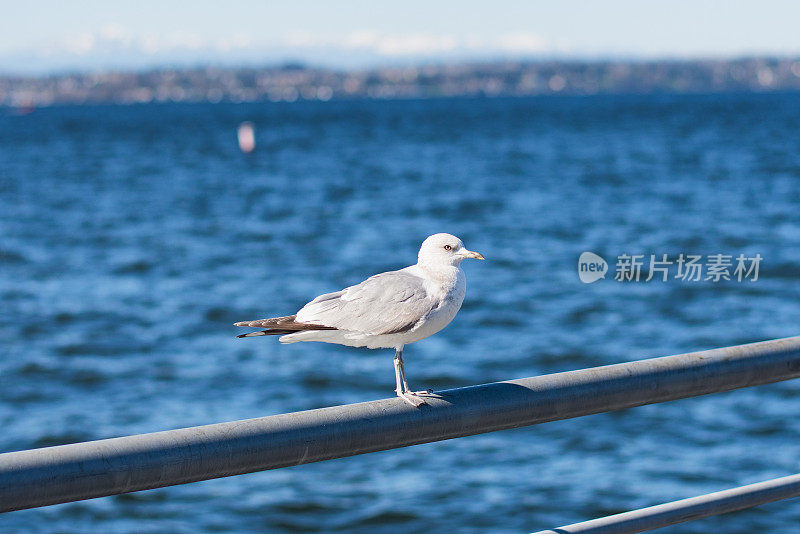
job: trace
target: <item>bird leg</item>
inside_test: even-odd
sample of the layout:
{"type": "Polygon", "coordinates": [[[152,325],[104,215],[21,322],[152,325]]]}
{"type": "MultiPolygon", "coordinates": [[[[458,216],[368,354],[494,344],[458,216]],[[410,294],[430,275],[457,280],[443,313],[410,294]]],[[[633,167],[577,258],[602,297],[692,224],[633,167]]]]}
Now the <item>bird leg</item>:
{"type": "Polygon", "coordinates": [[[420,398],[421,395],[432,393],[432,390],[416,392],[411,392],[405,376],[404,363],[402,356],[402,349],[397,349],[395,355],[394,362],[396,378],[396,392],[398,396],[413,406],[417,407],[426,403],[424,399],[420,398]]]}
{"type": "Polygon", "coordinates": [[[417,407],[424,403],[424,400],[408,392],[407,382],[405,376],[402,355],[402,348],[396,351],[394,363],[396,378],[396,392],[399,397],[412,406],[417,407]]]}
{"type": "Polygon", "coordinates": [[[394,363],[396,379],[396,392],[399,397],[404,392],[404,388],[401,380],[403,380],[403,373],[401,370],[402,355],[402,351],[396,351],[394,359],[394,363]]]}
{"type": "Polygon", "coordinates": [[[400,370],[402,381],[403,387],[405,392],[412,395],[428,395],[434,392],[430,389],[413,392],[411,391],[406,379],[405,375],[404,366],[404,361],[402,358],[402,352],[401,350],[399,363],[400,365],[400,370]]]}

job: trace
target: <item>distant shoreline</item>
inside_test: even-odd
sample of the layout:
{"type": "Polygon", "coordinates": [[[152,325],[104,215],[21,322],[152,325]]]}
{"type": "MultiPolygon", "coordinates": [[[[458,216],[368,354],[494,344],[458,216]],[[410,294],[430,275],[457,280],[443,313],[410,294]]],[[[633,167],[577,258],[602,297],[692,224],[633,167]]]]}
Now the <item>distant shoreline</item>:
{"type": "Polygon", "coordinates": [[[56,105],[168,103],[173,102],[199,103],[288,102],[369,99],[380,100],[461,97],[508,97],[554,95],[676,94],[748,93],[791,92],[800,90],[800,58],[752,57],[736,59],[678,60],[516,61],[450,64],[344,71],[295,65],[259,68],[224,68],[220,67],[157,69],[137,72],[117,71],[31,76],[0,75],[0,107],[27,109],[56,105]]]}

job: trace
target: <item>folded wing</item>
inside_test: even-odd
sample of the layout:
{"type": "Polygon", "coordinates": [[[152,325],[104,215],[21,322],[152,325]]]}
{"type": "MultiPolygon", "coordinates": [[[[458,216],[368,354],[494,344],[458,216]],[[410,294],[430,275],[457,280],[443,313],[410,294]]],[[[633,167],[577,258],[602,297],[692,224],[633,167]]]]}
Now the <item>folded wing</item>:
{"type": "Polygon", "coordinates": [[[297,322],[374,335],[401,333],[410,330],[438,304],[428,293],[421,278],[405,271],[392,271],[373,276],[361,283],[337,292],[322,295],[305,305],[296,315],[297,322]]]}

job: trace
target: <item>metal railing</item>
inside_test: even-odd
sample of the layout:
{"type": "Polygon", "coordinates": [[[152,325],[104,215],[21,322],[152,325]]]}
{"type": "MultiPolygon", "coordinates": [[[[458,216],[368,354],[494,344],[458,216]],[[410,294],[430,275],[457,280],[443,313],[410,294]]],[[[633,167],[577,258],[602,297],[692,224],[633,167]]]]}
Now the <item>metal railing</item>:
{"type": "Polygon", "coordinates": [[[627,512],[538,532],[533,534],[633,534],[656,529],[683,522],[740,510],[783,499],[800,496],[800,474],[793,475],[672,502],[627,512]]]}
{"type": "Polygon", "coordinates": [[[418,409],[395,398],[224,423],[31,450],[0,454],[0,511],[9,511],[124,493],[301,464],[547,422],[775,382],[800,377],[800,336],[744,345],[442,391],[418,409]]]}

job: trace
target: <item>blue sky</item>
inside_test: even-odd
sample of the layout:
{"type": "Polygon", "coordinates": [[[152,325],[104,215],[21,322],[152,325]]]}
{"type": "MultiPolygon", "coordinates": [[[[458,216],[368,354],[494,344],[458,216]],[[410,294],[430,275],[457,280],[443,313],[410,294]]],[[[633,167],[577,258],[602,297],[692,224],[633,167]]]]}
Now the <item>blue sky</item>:
{"type": "Polygon", "coordinates": [[[556,2],[495,0],[491,2],[414,0],[388,3],[359,1],[327,2],[304,0],[282,3],[259,1],[207,1],[59,2],[46,0],[37,2],[0,2],[0,70],[42,72],[75,68],[135,68],[156,65],[213,63],[218,64],[261,64],[295,60],[340,67],[354,67],[416,62],[513,57],[725,57],[755,54],[800,55],[800,1],[711,1],[707,0],[660,2],[624,0],[590,1],[564,0],[556,2]]]}

